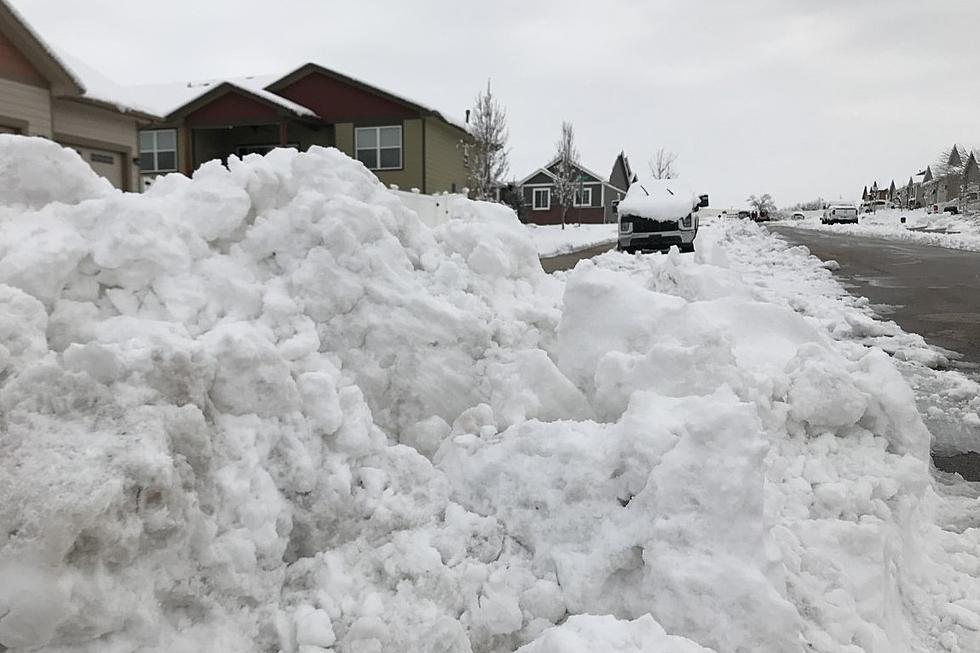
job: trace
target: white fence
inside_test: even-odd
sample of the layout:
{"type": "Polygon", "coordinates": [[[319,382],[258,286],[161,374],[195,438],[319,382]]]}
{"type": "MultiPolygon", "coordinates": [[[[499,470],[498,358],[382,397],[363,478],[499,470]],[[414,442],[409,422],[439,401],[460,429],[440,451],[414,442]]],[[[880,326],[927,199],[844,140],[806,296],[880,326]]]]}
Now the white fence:
{"type": "Polygon", "coordinates": [[[401,199],[405,206],[416,212],[422,222],[431,227],[446,223],[450,218],[450,204],[454,199],[467,198],[465,193],[426,195],[416,191],[408,192],[400,190],[395,186],[389,190],[401,199]]]}

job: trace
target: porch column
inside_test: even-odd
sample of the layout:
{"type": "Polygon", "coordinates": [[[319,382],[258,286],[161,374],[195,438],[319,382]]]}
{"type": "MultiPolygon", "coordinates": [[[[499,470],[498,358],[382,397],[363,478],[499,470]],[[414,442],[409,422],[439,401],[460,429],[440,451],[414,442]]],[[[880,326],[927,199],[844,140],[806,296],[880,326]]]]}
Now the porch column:
{"type": "Polygon", "coordinates": [[[283,147],[287,146],[289,141],[288,134],[288,122],[286,119],[282,119],[279,124],[279,145],[283,147]]]}

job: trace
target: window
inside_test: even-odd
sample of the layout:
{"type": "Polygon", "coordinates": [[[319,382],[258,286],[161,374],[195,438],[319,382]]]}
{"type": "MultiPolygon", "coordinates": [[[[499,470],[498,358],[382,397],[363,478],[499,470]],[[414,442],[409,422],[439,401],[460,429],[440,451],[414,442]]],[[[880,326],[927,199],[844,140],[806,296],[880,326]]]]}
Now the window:
{"type": "Polygon", "coordinates": [[[576,207],[590,207],[592,204],[592,187],[587,188],[580,188],[576,189],[573,204],[576,207]]]}
{"type": "Polygon", "coordinates": [[[551,192],[550,188],[539,188],[537,189],[533,189],[533,210],[550,210],[550,196],[551,192]]]}
{"type": "Polygon", "coordinates": [[[162,130],[149,130],[140,132],[139,144],[140,148],[140,167],[142,172],[171,172],[177,170],[177,142],[175,129],[164,129],[162,130]]]}
{"type": "Polygon", "coordinates": [[[355,131],[355,144],[356,158],[371,170],[402,169],[402,126],[383,126],[358,128],[355,131]]]}

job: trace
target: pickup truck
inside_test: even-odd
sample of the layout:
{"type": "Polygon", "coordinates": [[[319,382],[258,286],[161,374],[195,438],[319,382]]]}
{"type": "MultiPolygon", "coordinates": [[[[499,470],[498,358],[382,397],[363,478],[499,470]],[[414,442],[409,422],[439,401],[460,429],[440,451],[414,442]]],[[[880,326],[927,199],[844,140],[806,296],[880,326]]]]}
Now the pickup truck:
{"type": "Polygon", "coordinates": [[[827,206],[824,210],[821,219],[821,223],[830,225],[837,224],[857,224],[859,221],[857,206],[852,205],[839,204],[827,206]]]}
{"type": "Polygon", "coordinates": [[[625,197],[618,205],[618,250],[631,253],[639,252],[666,251],[674,245],[682,252],[693,252],[695,239],[699,227],[698,210],[708,206],[708,195],[697,196],[689,187],[675,179],[664,180],[636,181],[629,188],[625,197]]]}

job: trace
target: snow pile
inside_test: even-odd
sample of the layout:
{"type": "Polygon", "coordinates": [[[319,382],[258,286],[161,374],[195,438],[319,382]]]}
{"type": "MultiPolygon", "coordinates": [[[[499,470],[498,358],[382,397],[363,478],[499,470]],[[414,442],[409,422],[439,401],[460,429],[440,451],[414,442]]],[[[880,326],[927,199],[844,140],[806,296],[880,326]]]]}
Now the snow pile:
{"type": "Polygon", "coordinates": [[[632,183],[624,199],[619,204],[620,215],[628,215],[657,220],[676,220],[687,216],[699,202],[697,195],[685,183],[675,179],[656,179],[632,183]]]}
{"type": "Polygon", "coordinates": [[[560,225],[551,225],[545,226],[529,224],[525,226],[528,230],[539,255],[543,258],[557,256],[616,242],[618,223],[610,224],[568,224],[564,230],[560,225]]]}
{"type": "Polygon", "coordinates": [[[113,187],[108,180],[93,174],[84,174],[87,166],[76,151],[59,147],[41,147],[38,140],[0,134],[0,149],[3,153],[0,162],[0,217],[12,210],[37,209],[54,202],[76,204],[86,199],[104,197],[113,187]]]}
{"type": "Polygon", "coordinates": [[[885,209],[869,214],[859,214],[859,224],[825,225],[820,223],[820,212],[813,213],[809,212],[805,220],[792,220],[785,222],[789,226],[824,231],[831,231],[856,235],[908,241],[947,248],[980,252],[980,215],[954,215],[947,213],[931,213],[923,209],[908,210],[894,209],[885,209]]]}
{"type": "MultiPolygon", "coordinates": [[[[792,279],[768,288],[748,268],[780,258],[779,243],[753,225],[709,226],[694,257],[606,255],[557,278],[547,276],[515,215],[499,206],[456,200],[450,223],[428,229],[362,166],[335,150],[316,148],[305,154],[281,150],[161,179],[142,197],[89,186],[93,176],[80,160],[68,159],[45,207],[14,191],[0,195],[0,402],[5,420],[0,445],[0,646],[51,651],[282,651],[288,653],[400,651],[749,651],[936,650],[975,650],[980,550],[976,528],[939,529],[926,460],[929,441],[911,394],[887,354],[857,344],[845,330],[863,314],[830,296],[840,289],[817,261],[799,255],[799,278],[824,284],[825,315],[791,294],[792,279]]],[[[1,139],[0,161],[16,148],[24,166],[60,155],[46,140],[1,139]]]]}

